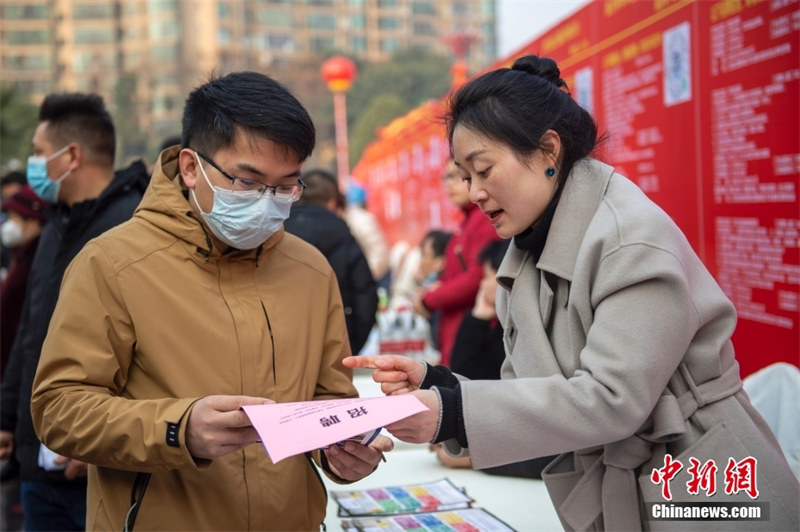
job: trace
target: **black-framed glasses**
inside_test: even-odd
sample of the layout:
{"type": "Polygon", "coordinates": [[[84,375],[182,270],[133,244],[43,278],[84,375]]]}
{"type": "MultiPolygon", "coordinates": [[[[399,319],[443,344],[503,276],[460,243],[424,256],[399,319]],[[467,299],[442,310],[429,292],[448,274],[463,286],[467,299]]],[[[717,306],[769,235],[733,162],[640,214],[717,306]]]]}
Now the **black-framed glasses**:
{"type": "Polygon", "coordinates": [[[302,180],[298,178],[298,183],[290,185],[267,185],[255,180],[237,177],[230,174],[224,170],[210,158],[201,153],[196,151],[197,155],[217,170],[227,179],[231,181],[231,190],[238,191],[255,191],[262,195],[269,190],[272,194],[276,198],[295,202],[299,200],[306,185],[302,180]]]}

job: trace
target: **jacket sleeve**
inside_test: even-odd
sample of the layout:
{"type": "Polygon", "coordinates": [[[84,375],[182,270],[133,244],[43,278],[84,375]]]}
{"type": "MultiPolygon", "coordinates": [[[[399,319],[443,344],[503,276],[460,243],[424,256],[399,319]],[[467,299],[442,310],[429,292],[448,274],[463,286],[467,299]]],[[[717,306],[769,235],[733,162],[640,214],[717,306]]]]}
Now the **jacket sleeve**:
{"type": "MultiPolygon", "coordinates": [[[[623,246],[597,262],[590,298],[593,311],[585,342],[578,353],[561,353],[562,360],[573,359],[579,363],[576,369],[547,376],[498,381],[471,381],[462,385],[465,421],[474,467],[480,468],[609,443],[630,437],[643,425],[689,347],[701,326],[728,312],[730,304],[709,292],[705,294],[717,303],[701,313],[693,303],[694,291],[700,288],[689,281],[690,274],[680,259],[668,251],[643,244],[623,246]],[[509,429],[516,425],[527,430],[509,429]]],[[[534,345],[521,345],[519,338],[508,356],[514,364],[534,364],[532,357],[552,357],[551,353],[535,352],[534,345]]],[[[709,346],[708,361],[715,360],[721,346],[709,346]]],[[[533,323],[523,324],[523,317],[516,314],[518,327],[541,327],[533,323]]],[[[720,342],[726,338],[724,331],[704,333],[719,335],[720,342]]],[[[451,442],[447,449],[455,453],[459,449],[451,442]]]]}
{"type": "Polygon", "coordinates": [[[134,325],[127,312],[116,282],[116,274],[108,258],[96,244],[90,242],[76,257],[66,271],[58,300],[43,347],[33,386],[31,413],[35,429],[40,439],[55,452],[100,466],[147,472],[198,467],[184,445],[168,445],[167,429],[171,427],[181,432],[180,442],[185,441],[185,415],[196,398],[130,399],[126,397],[125,386],[135,347],[134,325]]]}

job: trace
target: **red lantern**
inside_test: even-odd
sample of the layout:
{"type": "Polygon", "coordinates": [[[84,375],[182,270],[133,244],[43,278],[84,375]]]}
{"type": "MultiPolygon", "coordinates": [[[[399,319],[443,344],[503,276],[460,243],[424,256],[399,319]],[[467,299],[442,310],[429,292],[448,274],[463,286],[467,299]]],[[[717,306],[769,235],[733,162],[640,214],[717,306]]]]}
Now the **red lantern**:
{"type": "Polygon", "coordinates": [[[329,89],[335,93],[348,91],[357,75],[357,69],[355,63],[349,58],[342,56],[333,56],[324,62],[321,67],[321,75],[326,82],[329,89]]]}

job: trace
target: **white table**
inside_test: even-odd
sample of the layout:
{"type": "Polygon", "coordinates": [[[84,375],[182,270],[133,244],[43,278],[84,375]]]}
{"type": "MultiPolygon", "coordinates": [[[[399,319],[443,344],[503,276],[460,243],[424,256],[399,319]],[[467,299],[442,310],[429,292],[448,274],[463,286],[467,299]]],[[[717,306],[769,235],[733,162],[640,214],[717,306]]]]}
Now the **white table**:
{"type": "MultiPolygon", "coordinates": [[[[395,449],[386,455],[387,463],[381,463],[375,472],[358,482],[347,485],[338,485],[323,477],[329,490],[365,489],[370,488],[425,483],[448,478],[457,486],[465,488],[467,495],[474,499],[473,507],[481,507],[520,532],[537,531],[558,531],[563,529],[552,505],[543,482],[539,480],[491,475],[480,471],[444,467],[438,461],[434,453],[428,451],[428,446],[409,444],[395,440],[395,449]]],[[[381,395],[379,386],[372,381],[369,373],[358,372],[353,379],[361,395],[365,397],[381,395]]],[[[342,518],[337,516],[338,505],[329,497],[326,521],[329,532],[340,531],[342,518]]]]}

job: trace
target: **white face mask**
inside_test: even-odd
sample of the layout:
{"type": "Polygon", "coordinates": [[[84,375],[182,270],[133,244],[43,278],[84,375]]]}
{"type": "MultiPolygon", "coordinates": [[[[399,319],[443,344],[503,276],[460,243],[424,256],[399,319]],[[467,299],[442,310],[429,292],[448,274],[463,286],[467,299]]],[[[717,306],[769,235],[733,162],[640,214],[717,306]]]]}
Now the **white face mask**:
{"type": "Polygon", "coordinates": [[[202,216],[215,236],[230,246],[238,249],[247,250],[256,248],[279,230],[285,220],[289,217],[292,201],[277,198],[269,192],[262,193],[257,191],[231,191],[212,185],[203,167],[199,157],[195,151],[195,157],[201,172],[206,182],[213,191],[214,198],[211,212],[204,213],[197,200],[194,189],[191,192],[202,216]]]}
{"type": "Polygon", "coordinates": [[[24,238],[23,228],[15,221],[8,219],[0,227],[0,241],[4,247],[13,248],[17,246],[23,242],[24,238]]]}

